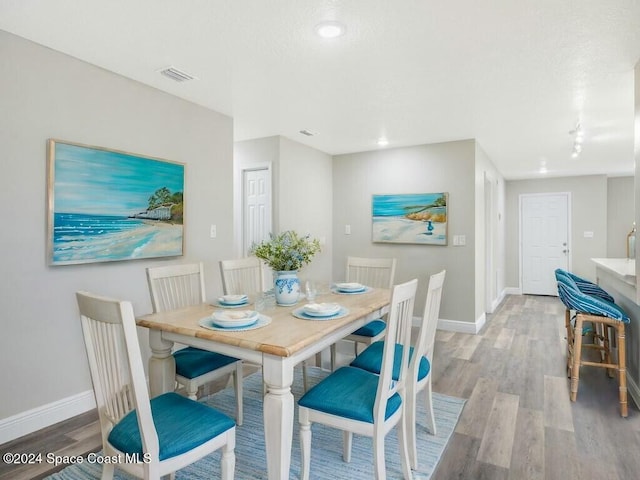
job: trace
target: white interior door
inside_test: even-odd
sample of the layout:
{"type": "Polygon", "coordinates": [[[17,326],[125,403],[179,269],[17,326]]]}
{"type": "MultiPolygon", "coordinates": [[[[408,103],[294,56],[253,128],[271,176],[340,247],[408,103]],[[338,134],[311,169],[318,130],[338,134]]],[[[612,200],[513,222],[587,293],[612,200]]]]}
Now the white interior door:
{"type": "Polygon", "coordinates": [[[267,238],[272,230],[271,170],[267,168],[243,170],[243,252],[246,257],[253,243],[258,243],[267,238]]]}
{"type": "Polygon", "coordinates": [[[553,193],[549,194],[520,195],[521,253],[522,294],[557,295],[557,288],[554,272],[556,268],[568,269],[569,259],[569,193],[553,193]]]}

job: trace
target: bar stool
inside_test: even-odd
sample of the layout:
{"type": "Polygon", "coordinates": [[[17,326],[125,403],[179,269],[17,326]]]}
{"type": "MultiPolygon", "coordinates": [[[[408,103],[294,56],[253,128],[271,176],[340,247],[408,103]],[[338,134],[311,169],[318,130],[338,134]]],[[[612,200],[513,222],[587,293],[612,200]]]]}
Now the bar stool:
{"type": "Polygon", "coordinates": [[[630,321],[628,316],[619,306],[599,295],[590,295],[581,291],[576,282],[570,275],[565,275],[564,271],[556,272],[559,297],[567,309],[565,316],[567,331],[567,367],[571,379],[570,386],[570,400],[576,402],[579,380],[579,370],[581,366],[593,366],[607,369],[611,377],[613,369],[618,370],[619,393],[621,416],[627,417],[628,412],[626,378],[626,364],[625,325],[630,321]],[[612,361],[608,331],[609,326],[616,331],[618,350],[618,358],[616,364],[612,361]],[[602,357],[600,363],[582,359],[582,349],[594,349],[600,352],[602,357]],[[594,344],[583,344],[583,337],[587,321],[593,324],[594,344]],[[575,326],[571,328],[570,310],[575,311],[575,326]]]}

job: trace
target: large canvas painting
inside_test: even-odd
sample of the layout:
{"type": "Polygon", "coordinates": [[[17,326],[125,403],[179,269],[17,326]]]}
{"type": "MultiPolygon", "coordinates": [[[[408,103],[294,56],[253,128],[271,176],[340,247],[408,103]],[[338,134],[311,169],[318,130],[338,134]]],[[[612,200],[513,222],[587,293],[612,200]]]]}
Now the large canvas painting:
{"type": "Polygon", "coordinates": [[[413,194],[373,195],[372,204],[372,242],[400,243],[433,245],[447,245],[447,234],[448,212],[447,208],[448,198],[448,193],[423,193],[413,194]]]}
{"type": "Polygon", "coordinates": [[[183,232],[184,164],[128,153],[55,140],[48,140],[48,255],[50,265],[59,265],[176,256],[183,255],[183,232]]]}

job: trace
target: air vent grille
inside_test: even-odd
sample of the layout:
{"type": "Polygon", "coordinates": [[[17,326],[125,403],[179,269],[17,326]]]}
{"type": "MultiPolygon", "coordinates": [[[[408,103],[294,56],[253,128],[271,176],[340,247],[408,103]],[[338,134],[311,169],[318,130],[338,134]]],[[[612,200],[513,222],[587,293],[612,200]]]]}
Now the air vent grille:
{"type": "Polygon", "coordinates": [[[298,132],[306,136],[314,136],[314,133],[308,130],[304,129],[302,130],[301,130],[298,132]]]}
{"type": "Polygon", "coordinates": [[[160,70],[161,74],[175,81],[180,82],[189,81],[197,78],[187,73],[176,68],[171,66],[160,70]]]}

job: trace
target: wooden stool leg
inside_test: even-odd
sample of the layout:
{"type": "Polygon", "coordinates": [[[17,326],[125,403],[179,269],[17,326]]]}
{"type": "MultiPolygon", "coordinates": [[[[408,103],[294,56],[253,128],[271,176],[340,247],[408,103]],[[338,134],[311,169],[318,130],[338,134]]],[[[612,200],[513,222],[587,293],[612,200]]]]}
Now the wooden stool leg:
{"type": "Polygon", "coordinates": [[[570,310],[567,309],[565,312],[565,326],[567,334],[567,349],[566,353],[567,371],[567,377],[571,378],[572,357],[571,353],[573,344],[573,333],[571,325],[571,319],[570,310]]]}
{"type": "Polygon", "coordinates": [[[618,355],[619,388],[620,405],[622,417],[627,417],[628,413],[626,376],[626,353],[625,330],[625,324],[621,322],[617,325],[618,355]]]}
{"type": "MultiPolygon", "coordinates": [[[[612,364],[611,347],[609,337],[609,326],[605,324],[602,324],[603,334],[602,332],[604,352],[603,353],[603,361],[608,364],[612,364]]],[[[613,369],[607,369],[608,376],[613,379],[614,373],[613,369]]]]}
{"type": "Polygon", "coordinates": [[[570,395],[571,401],[575,402],[577,398],[578,385],[579,381],[579,372],[581,360],[582,337],[583,321],[583,316],[577,313],[576,317],[574,333],[573,337],[574,341],[572,357],[573,360],[571,370],[570,395]]]}

